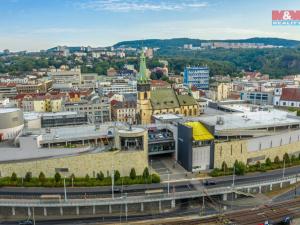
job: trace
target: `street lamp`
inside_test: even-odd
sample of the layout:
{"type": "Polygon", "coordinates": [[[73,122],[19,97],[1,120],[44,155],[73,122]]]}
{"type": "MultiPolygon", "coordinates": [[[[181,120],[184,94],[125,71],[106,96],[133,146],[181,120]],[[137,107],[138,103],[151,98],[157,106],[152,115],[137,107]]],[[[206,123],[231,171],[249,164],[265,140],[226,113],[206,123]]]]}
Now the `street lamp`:
{"type": "Polygon", "coordinates": [[[168,192],[168,196],[170,192],[170,172],[168,170],[168,187],[167,185],[168,192]]]}
{"type": "Polygon", "coordinates": [[[283,179],[285,175],[285,159],[283,159],[283,179]]]}
{"type": "Polygon", "coordinates": [[[234,187],[235,183],[235,166],[233,166],[233,178],[232,187],[234,187]]]}
{"type": "Polygon", "coordinates": [[[67,197],[66,186],[66,176],[64,176],[64,197],[65,201],[67,201],[67,197]]]}
{"type": "Polygon", "coordinates": [[[112,168],[112,199],[114,199],[114,168],[112,168]]]}

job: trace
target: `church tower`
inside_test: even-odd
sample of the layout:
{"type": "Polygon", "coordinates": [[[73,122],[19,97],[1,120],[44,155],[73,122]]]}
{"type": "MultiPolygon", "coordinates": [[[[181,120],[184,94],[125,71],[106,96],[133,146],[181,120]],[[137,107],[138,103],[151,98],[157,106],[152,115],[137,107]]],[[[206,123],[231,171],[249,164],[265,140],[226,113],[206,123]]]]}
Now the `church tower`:
{"type": "Polygon", "coordinates": [[[137,121],[141,124],[147,124],[151,122],[152,108],[151,110],[150,97],[151,94],[150,89],[150,84],[147,75],[146,58],[143,50],[140,57],[140,65],[139,72],[137,78],[137,112],[138,116],[137,121]]]}

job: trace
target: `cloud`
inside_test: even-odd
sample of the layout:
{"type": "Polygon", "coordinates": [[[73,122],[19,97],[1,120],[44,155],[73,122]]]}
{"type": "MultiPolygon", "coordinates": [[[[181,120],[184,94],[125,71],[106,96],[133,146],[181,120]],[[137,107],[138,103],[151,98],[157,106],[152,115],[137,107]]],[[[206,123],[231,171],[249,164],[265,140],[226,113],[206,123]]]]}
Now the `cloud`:
{"type": "Polygon", "coordinates": [[[119,12],[142,11],[167,11],[182,10],[190,8],[201,8],[209,6],[207,3],[200,0],[164,0],[160,1],[156,0],[88,0],[83,2],[77,2],[76,4],[79,8],[84,9],[89,9],[97,11],[106,11],[119,12]]]}

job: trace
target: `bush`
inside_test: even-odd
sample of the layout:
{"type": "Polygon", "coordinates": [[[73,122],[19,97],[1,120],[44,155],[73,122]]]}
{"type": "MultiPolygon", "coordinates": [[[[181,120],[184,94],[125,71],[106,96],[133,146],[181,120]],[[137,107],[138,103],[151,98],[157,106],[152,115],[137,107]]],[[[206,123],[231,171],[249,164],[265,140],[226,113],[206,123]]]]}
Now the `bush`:
{"type": "Polygon", "coordinates": [[[27,172],[25,175],[24,181],[26,182],[30,182],[32,178],[32,176],[31,172],[27,172]]]}
{"type": "Polygon", "coordinates": [[[272,162],[271,162],[270,158],[267,158],[265,162],[266,166],[271,166],[272,162]]]}
{"type": "Polygon", "coordinates": [[[41,171],[38,178],[41,183],[44,183],[46,180],[45,174],[42,172],[41,171]]]}
{"type": "MultiPolygon", "coordinates": [[[[275,164],[279,164],[280,162],[280,160],[278,156],[276,156],[274,160],[274,161],[275,164]]],[[[300,154],[299,155],[300,157],[300,154]]]]}
{"type": "Polygon", "coordinates": [[[238,162],[237,159],[234,165],[235,169],[235,174],[238,175],[244,175],[246,171],[246,165],[242,162],[238,162]]]}
{"type": "Polygon", "coordinates": [[[132,168],[130,172],[130,177],[133,181],[136,177],[136,172],[134,168],[132,168]]]}
{"type": "Polygon", "coordinates": [[[88,174],[86,174],[85,179],[86,182],[89,182],[90,178],[88,174]]]}
{"type": "Polygon", "coordinates": [[[149,172],[148,167],[145,167],[144,171],[143,172],[143,178],[146,179],[149,177],[149,172]]]}
{"type": "Polygon", "coordinates": [[[152,183],[159,183],[160,181],[160,177],[156,174],[152,174],[152,183]]]}
{"type": "Polygon", "coordinates": [[[115,181],[119,180],[121,176],[120,177],[120,173],[117,169],[114,174],[114,179],[115,181]]]}
{"type": "Polygon", "coordinates": [[[57,183],[61,181],[61,177],[60,173],[56,172],[54,178],[55,182],[57,183]]]}
{"type": "Polygon", "coordinates": [[[103,181],[104,179],[104,175],[102,171],[99,172],[101,173],[97,173],[97,178],[98,180],[103,181]]]}
{"type": "Polygon", "coordinates": [[[13,172],[11,176],[10,180],[14,182],[17,181],[17,176],[15,172],[13,172]]]}

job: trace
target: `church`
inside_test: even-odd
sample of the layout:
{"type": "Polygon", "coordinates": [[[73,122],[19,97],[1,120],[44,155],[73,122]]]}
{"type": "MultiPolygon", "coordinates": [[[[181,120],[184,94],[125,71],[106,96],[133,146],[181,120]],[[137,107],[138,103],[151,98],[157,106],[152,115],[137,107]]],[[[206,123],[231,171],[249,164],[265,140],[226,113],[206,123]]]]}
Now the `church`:
{"type": "Polygon", "coordinates": [[[140,66],[139,73],[137,79],[137,119],[140,124],[147,124],[151,123],[152,115],[165,114],[169,113],[174,114],[181,114],[185,116],[199,116],[199,107],[197,102],[192,96],[188,95],[177,95],[175,91],[171,88],[164,88],[152,90],[151,89],[149,80],[147,76],[146,60],[143,50],[140,57],[140,66]]]}

